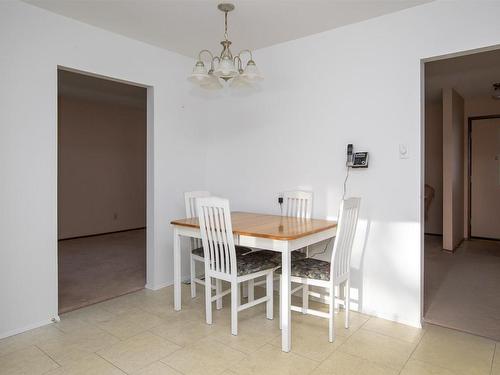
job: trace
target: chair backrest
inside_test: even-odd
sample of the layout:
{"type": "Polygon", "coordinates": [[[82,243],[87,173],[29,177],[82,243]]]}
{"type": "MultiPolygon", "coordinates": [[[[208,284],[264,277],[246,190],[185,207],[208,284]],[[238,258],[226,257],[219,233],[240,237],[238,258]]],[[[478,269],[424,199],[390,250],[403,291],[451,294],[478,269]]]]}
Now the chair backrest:
{"type": "Polygon", "coordinates": [[[205,274],[209,271],[221,273],[236,276],[237,274],[237,263],[231,219],[229,201],[225,199],[215,197],[197,198],[197,209],[199,217],[201,237],[204,251],[205,265],[205,274]]]}
{"type": "Polygon", "coordinates": [[[310,218],[312,213],[312,201],[313,197],[312,192],[298,191],[289,191],[283,193],[284,213],[285,216],[297,217],[302,218],[310,218]]]}
{"type": "Polygon", "coordinates": [[[349,273],[350,267],[350,261],[357,224],[361,198],[350,198],[342,201],[341,203],[339,219],[337,225],[337,232],[332,253],[331,268],[331,279],[332,281],[341,277],[349,273]]]}
{"type": "MultiPolygon", "coordinates": [[[[192,191],[184,193],[185,202],[186,218],[193,218],[198,217],[196,209],[196,199],[198,198],[209,197],[211,194],[207,191],[192,191]]],[[[192,249],[194,249],[202,247],[202,240],[195,238],[191,238],[191,243],[192,249]]]]}

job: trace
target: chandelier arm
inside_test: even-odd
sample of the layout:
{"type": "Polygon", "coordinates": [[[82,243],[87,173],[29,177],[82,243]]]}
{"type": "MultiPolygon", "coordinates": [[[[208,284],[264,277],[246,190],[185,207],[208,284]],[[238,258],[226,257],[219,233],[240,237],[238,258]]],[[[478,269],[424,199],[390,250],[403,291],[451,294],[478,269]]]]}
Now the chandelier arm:
{"type": "Polygon", "coordinates": [[[251,51],[248,49],[243,49],[245,50],[241,50],[238,54],[237,57],[239,58],[241,63],[242,63],[241,55],[246,53],[250,55],[249,61],[252,61],[253,60],[253,56],[251,51]]]}
{"type": "Polygon", "coordinates": [[[202,54],[205,53],[209,55],[210,57],[210,61],[211,67],[210,65],[210,70],[213,70],[214,68],[214,59],[218,57],[214,57],[214,56],[210,50],[204,49],[199,52],[198,57],[199,60],[202,61],[202,54]]]}
{"type": "Polygon", "coordinates": [[[203,53],[207,53],[210,57],[212,61],[214,57],[212,53],[212,52],[206,49],[204,49],[200,51],[198,55],[198,58],[201,62],[202,60],[202,55],[203,53]]]}
{"type": "Polygon", "coordinates": [[[234,63],[238,65],[237,66],[238,72],[242,71],[242,61],[239,55],[236,55],[233,60],[234,60],[234,63]]]}
{"type": "Polygon", "coordinates": [[[250,56],[250,60],[253,60],[253,56],[251,51],[248,49],[243,49],[245,50],[241,50],[238,54],[238,56],[240,56],[244,53],[248,53],[250,56]]]}

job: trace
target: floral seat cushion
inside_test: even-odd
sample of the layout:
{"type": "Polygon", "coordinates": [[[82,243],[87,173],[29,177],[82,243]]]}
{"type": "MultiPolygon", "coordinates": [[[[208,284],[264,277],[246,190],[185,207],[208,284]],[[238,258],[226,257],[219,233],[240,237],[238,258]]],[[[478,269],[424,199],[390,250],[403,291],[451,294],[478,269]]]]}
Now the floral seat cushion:
{"type": "MultiPolygon", "coordinates": [[[[280,252],[278,252],[268,250],[257,251],[265,256],[272,257],[275,262],[281,265],[282,255],[280,252]]],[[[293,251],[292,253],[291,251],[291,256],[292,262],[295,261],[306,258],[306,254],[303,253],[299,251],[293,251]]]]}
{"type": "Polygon", "coordinates": [[[253,252],[242,256],[238,256],[237,259],[238,276],[241,276],[265,270],[270,269],[276,268],[279,264],[272,259],[271,257],[260,254],[260,252],[253,252]]]}
{"type": "MultiPolygon", "coordinates": [[[[242,255],[248,253],[252,251],[250,248],[241,246],[235,246],[237,256],[242,255]]],[[[204,257],[204,252],[203,247],[201,247],[192,250],[192,254],[200,257],[204,257]]]]}
{"type": "MultiPolygon", "coordinates": [[[[329,281],[330,279],[330,262],[320,260],[312,258],[306,258],[292,262],[291,269],[291,275],[294,276],[320,280],[329,281]]],[[[279,274],[283,273],[282,272],[281,267],[275,271],[279,274]]]]}

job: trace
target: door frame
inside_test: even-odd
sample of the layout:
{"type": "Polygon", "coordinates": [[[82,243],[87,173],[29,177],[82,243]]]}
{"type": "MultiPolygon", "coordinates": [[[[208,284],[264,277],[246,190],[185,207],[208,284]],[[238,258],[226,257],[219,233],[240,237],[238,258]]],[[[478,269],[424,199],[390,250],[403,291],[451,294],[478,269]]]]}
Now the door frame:
{"type": "Polygon", "coordinates": [[[468,201],[468,214],[467,216],[468,238],[475,239],[500,240],[500,239],[495,239],[482,237],[472,236],[471,228],[472,204],[472,129],[473,121],[484,120],[491,119],[500,118],[500,114],[492,114],[494,115],[474,116],[468,117],[467,145],[467,182],[468,193],[467,197],[468,201]]]}
{"type": "MultiPolygon", "coordinates": [[[[135,86],[141,87],[146,89],[146,255],[146,283],[143,288],[154,289],[155,281],[156,262],[155,245],[155,221],[154,198],[155,187],[154,186],[154,86],[128,80],[112,77],[95,72],[87,71],[63,65],[57,65],[55,71],[55,77],[56,95],[55,99],[56,111],[56,156],[55,160],[56,166],[56,171],[58,171],[58,154],[59,156],[58,139],[59,106],[58,97],[59,93],[58,82],[58,71],[63,70],[88,76],[122,83],[135,86]]],[[[53,321],[59,321],[59,288],[58,239],[58,226],[56,221],[55,230],[56,246],[54,254],[55,268],[55,275],[56,303],[53,321]]],[[[57,200],[58,173],[56,173],[56,206],[55,211],[58,219],[58,198],[57,200]]]]}

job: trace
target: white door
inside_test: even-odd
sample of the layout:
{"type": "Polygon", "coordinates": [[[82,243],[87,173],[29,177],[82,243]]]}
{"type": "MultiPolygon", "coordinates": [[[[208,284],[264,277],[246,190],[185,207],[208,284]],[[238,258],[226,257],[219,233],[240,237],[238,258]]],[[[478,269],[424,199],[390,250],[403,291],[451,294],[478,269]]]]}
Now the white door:
{"type": "Polygon", "coordinates": [[[471,236],[495,239],[500,239],[500,118],[477,120],[472,121],[471,145],[471,236]]]}

